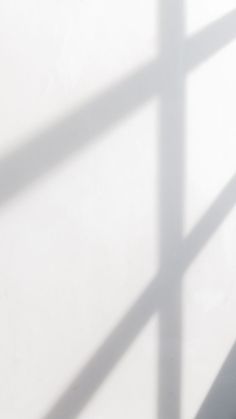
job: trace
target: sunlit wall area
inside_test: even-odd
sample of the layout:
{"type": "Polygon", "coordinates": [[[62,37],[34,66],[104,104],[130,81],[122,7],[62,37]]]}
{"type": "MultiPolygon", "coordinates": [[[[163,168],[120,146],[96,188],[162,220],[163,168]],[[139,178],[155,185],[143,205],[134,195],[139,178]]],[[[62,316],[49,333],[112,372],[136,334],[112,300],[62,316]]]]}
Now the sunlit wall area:
{"type": "Polygon", "coordinates": [[[236,410],[233,393],[235,370],[234,350],[235,336],[234,320],[235,316],[235,299],[236,295],[235,282],[236,265],[234,256],[236,223],[235,200],[236,195],[235,158],[235,145],[236,131],[234,101],[236,91],[235,84],[236,56],[235,23],[236,14],[234,2],[200,2],[188,1],[188,14],[191,45],[197,47],[199,56],[205,56],[188,75],[186,98],[186,187],[185,232],[188,245],[195,253],[196,257],[191,261],[184,279],[184,301],[183,320],[184,324],[183,377],[183,389],[182,398],[184,418],[207,418],[234,417],[236,410]]]}
{"type": "Polygon", "coordinates": [[[156,409],[157,321],[147,303],[141,304],[145,311],[145,318],[137,312],[129,318],[128,312],[155,276],[158,268],[158,217],[157,158],[158,105],[156,73],[159,52],[157,33],[158,6],[155,1],[53,1],[10,1],[0,0],[1,117],[0,132],[0,248],[1,252],[0,273],[0,328],[1,332],[0,367],[0,416],[6,419],[27,419],[93,417],[109,418],[114,416],[154,417],[156,409]]]}
{"type": "Polygon", "coordinates": [[[28,1],[0,0],[0,254],[0,417],[7,419],[82,419],[121,417],[156,419],[231,419],[236,416],[235,389],[235,289],[236,169],[235,77],[236,71],[236,14],[234,1],[156,0],[59,0],[28,1]]]}

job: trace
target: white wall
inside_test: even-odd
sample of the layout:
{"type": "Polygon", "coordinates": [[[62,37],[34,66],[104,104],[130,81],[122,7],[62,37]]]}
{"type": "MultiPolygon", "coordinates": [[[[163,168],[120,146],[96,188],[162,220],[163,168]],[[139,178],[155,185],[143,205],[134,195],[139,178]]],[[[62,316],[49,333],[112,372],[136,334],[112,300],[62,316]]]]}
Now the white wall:
{"type": "Polygon", "coordinates": [[[234,206],[236,195],[236,125],[235,121],[236,27],[235,0],[124,0],[21,0],[0,0],[0,316],[0,417],[7,419],[145,418],[150,419],[230,419],[236,415],[235,389],[236,381],[235,324],[236,308],[236,214],[234,206]]]}

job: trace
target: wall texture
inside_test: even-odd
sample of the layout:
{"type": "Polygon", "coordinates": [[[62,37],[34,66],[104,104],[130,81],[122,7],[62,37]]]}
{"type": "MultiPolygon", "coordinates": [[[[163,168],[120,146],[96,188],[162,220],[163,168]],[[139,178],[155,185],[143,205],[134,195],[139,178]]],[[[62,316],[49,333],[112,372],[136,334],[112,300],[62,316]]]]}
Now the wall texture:
{"type": "Polygon", "coordinates": [[[233,419],[236,414],[235,390],[236,380],[235,318],[236,314],[236,211],[236,121],[236,21],[235,0],[40,0],[0,0],[0,308],[0,417],[7,419],[108,419],[112,418],[153,419],[233,419]]]}

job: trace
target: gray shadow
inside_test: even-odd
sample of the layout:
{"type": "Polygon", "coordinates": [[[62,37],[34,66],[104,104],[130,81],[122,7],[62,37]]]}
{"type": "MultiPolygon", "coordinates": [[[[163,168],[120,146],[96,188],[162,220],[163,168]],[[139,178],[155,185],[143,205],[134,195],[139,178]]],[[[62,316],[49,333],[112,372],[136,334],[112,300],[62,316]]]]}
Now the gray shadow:
{"type": "Polygon", "coordinates": [[[159,351],[158,374],[158,405],[157,417],[163,419],[179,419],[181,414],[180,396],[181,384],[182,319],[181,306],[182,293],[181,284],[182,271],[176,262],[169,266],[170,260],[174,261],[177,254],[182,244],[183,236],[184,190],[185,115],[185,100],[184,35],[184,13],[183,0],[163,0],[160,6],[160,19],[161,55],[166,67],[163,77],[160,100],[161,105],[160,126],[160,194],[159,198],[160,212],[160,259],[164,266],[168,267],[164,280],[164,287],[167,291],[162,296],[159,308],[159,334],[158,339],[159,351]]]}
{"type": "Polygon", "coordinates": [[[236,10],[233,10],[215,22],[212,23],[198,33],[190,37],[186,45],[186,71],[191,70],[195,68],[199,65],[207,61],[211,57],[215,54],[220,52],[223,48],[231,43],[235,39],[236,35],[236,10]]]}
{"type": "MultiPolygon", "coordinates": [[[[125,78],[102,93],[92,100],[58,122],[34,137],[24,141],[23,145],[0,160],[0,205],[6,203],[16,195],[21,193],[35,181],[44,176],[54,168],[60,165],[76,152],[88,147],[102,134],[116,125],[125,116],[156,96],[165,85],[166,75],[171,69],[163,56],[159,59],[150,63],[125,78]]],[[[184,41],[184,66],[186,72],[203,62],[230,42],[236,35],[236,13],[232,12],[218,21],[210,25],[201,32],[184,41]]],[[[167,27],[170,32],[173,27],[168,27],[163,20],[163,27],[167,27]]]]}
{"type": "MultiPolygon", "coordinates": [[[[157,310],[162,311],[164,305],[164,311],[168,305],[170,292],[171,294],[172,283],[168,278],[175,278],[180,282],[182,275],[202,250],[212,236],[224,220],[229,214],[236,202],[236,176],[234,176],[186,239],[183,240],[177,253],[173,254],[171,258],[166,261],[167,265],[161,268],[158,277],[153,279],[149,284],[145,290],[98,349],[89,361],[74,379],[63,394],[43,419],[71,419],[80,414],[108,377],[110,372],[114,369],[132,343],[133,343],[140,332],[157,310]]],[[[169,339],[169,328],[167,330],[169,339]]],[[[176,281],[175,286],[179,285],[176,281]]]]}
{"type": "MultiPolygon", "coordinates": [[[[174,6],[172,0],[167,0],[162,5],[162,61],[164,68],[162,75],[162,83],[159,87],[161,97],[160,174],[161,181],[160,196],[161,231],[160,240],[162,266],[158,278],[153,280],[138,300],[117,326],[78,376],[73,381],[65,393],[47,414],[45,419],[72,419],[81,412],[132,343],[150,318],[159,307],[160,332],[159,339],[160,348],[159,371],[159,404],[158,417],[163,419],[180,418],[181,414],[180,398],[181,380],[181,343],[182,339],[181,324],[181,278],[186,268],[220,224],[235,202],[235,177],[230,183],[200,223],[200,228],[196,228],[184,242],[183,233],[184,179],[184,131],[185,103],[184,80],[185,76],[184,61],[184,12],[181,0],[177,1],[174,6]]],[[[100,130],[94,124],[92,136],[100,130]]],[[[127,92],[127,85],[123,91],[121,103],[127,92]]],[[[109,116],[108,120],[113,124],[115,118],[109,116]]],[[[105,105],[105,111],[103,115],[107,118],[107,110],[105,105]]],[[[135,107],[132,99],[132,109],[135,107]]],[[[121,107],[124,112],[123,103],[121,107]]],[[[135,100],[136,104],[140,102],[135,100]]],[[[107,129],[107,120],[105,125],[107,129]]]]}
{"type": "Polygon", "coordinates": [[[196,256],[206,244],[207,242],[214,234],[234,207],[236,203],[236,175],[234,175],[215,200],[207,211],[203,216],[198,222],[197,226],[188,234],[184,241],[184,256],[185,254],[184,262],[187,266],[196,256]]]}
{"type": "Polygon", "coordinates": [[[103,383],[107,379],[109,374],[122,358],[122,357],[151,317],[156,311],[156,306],[157,302],[156,295],[156,280],[153,280],[143,293],[103,343],[78,375],[74,379],[61,397],[44,417],[44,419],[71,419],[76,417],[80,414],[103,383]]]}
{"type": "Polygon", "coordinates": [[[185,13],[183,0],[163,0],[160,9],[161,31],[161,58],[165,65],[160,92],[161,111],[160,150],[160,197],[160,259],[166,271],[163,277],[165,291],[159,295],[159,335],[158,342],[159,346],[158,379],[159,388],[157,417],[161,419],[181,419],[182,359],[182,283],[181,279],[190,263],[201,249],[203,245],[211,236],[224,217],[229,208],[234,206],[236,195],[236,176],[231,180],[220,199],[220,206],[218,201],[209,209],[207,217],[200,221],[201,228],[193,231],[185,240],[183,230],[184,215],[185,165],[185,87],[186,77],[191,69],[204,62],[231,42],[236,37],[236,11],[232,12],[225,16],[216,23],[212,24],[196,35],[185,41],[185,13]]]}
{"type": "Polygon", "coordinates": [[[59,123],[38,135],[33,141],[27,143],[0,162],[0,204],[4,204],[54,167],[60,164],[78,150],[91,145],[96,138],[117,123],[125,116],[159,93],[161,101],[160,184],[161,266],[158,278],[153,280],[78,375],[74,379],[61,397],[44,417],[46,419],[71,419],[76,417],[85,407],[116,365],[150,318],[159,309],[160,319],[159,400],[158,416],[162,419],[180,418],[181,412],[180,399],[181,377],[181,280],[183,273],[203,247],[231,209],[235,202],[235,178],[213,205],[206,216],[186,239],[183,236],[184,177],[184,127],[185,107],[184,78],[186,74],[186,61],[189,68],[198,64],[222,47],[233,38],[236,26],[235,12],[199,35],[190,39],[189,43],[184,38],[184,13],[182,1],[163,0],[162,5],[161,30],[162,50],[160,60],[150,64],[111,88],[59,123]],[[216,36],[218,29],[222,35],[216,36]],[[190,56],[186,58],[186,50],[190,56]],[[212,27],[215,31],[212,37],[212,27]]]}
{"type": "Polygon", "coordinates": [[[196,417],[196,419],[236,419],[236,351],[236,345],[235,343],[227,358],[219,372],[213,384],[196,417]]]}
{"type": "Polygon", "coordinates": [[[68,158],[79,150],[87,149],[99,136],[115,126],[123,117],[132,112],[152,98],[156,96],[159,88],[159,67],[157,61],[153,61],[108,89],[61,121],[40,133],[32,140],[27,142],[11,153],[0,161],[0,205],[2,205],[21,192],[39,178],[46,175],[51,170],[66,161],[68,158]]]}

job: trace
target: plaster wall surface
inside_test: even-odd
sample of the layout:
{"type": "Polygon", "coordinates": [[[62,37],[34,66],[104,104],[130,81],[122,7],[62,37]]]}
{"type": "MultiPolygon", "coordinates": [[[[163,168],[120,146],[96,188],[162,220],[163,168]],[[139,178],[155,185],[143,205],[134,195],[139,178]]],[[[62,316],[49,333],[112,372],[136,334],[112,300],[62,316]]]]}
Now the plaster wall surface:
{"type": "Polygon", "coordinates": [[[0,417],[6,419],[106,419],[122,417],[136,419],[233,419],[236,414],[235,390],[236,386],[236,208],[236,19],[235,0],[95,0],[0,0],[0,329],[0,417]]]}

